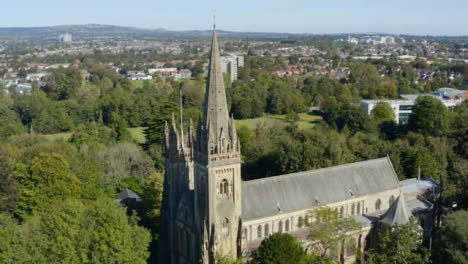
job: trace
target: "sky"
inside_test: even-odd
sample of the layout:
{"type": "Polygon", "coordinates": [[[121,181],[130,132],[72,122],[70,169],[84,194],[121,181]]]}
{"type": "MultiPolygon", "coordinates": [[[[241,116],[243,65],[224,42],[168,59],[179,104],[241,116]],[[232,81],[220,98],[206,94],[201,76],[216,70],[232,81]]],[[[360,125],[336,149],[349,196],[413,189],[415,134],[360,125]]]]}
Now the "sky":
{"type": "Polygon", "coordinates": [[[211,28],[213,21],[213,14],[216,14],[217,28],[232,31],[310,33],[320,34],[325,33],[367,33],[372,32],[402,34],[431,35],[468,35],[468,0],[270,0],[151,0],[0,0],[0,27],[20,27],[83,24],[102,24],[151,28],[164,28],[170,30],[198,30],[211,28]]]}

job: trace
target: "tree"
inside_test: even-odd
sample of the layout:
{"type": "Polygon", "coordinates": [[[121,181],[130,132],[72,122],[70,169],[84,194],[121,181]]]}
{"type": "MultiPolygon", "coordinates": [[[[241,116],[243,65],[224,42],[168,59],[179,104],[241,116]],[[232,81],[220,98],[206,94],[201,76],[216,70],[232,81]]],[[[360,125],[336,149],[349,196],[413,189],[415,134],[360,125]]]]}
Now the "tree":
{"type": "Polygon", "coordinates": [[[17,184],[17,182],[12,173],[7,163],[5,156],[0,152],[0,212],[5,211],[14,211],[16,207],[18,201],[19,195],[17,184]]]}
{"type": "Polygon", "coordinates": [[[260,246],[254,254],[252,260],[252,264],[281,264],[300,263],[305,258],[306,254],[304,250],[296,238],[289,234],[285,233],[275,233],[262,241],[260,246]]]}
{"type": "Polygon", "coordinates": [[[351,133],[355,133],[364,130],[369,129],[370,124],[368,115],[364,111],[362,107],[354,105],[347,103],[335,105],[327,109],[324,118],[327,123],[331,126],[341,130],[347,127],[351,133]]]}
{"type": "Polygon", "coordinates": [[[148,248],[150,237],[149,232],[136,224],[138,219],[134,216],[128,217],[124,208],[107,199],[92,201],[82,201],[72,199],[64,201],[54,200],[53,205],[43,209],[20,225],[12,219],[0,213],[0,234],[3,238],[0,242],[0,262],[5,264],[22,263],[126,263],[144,264],[149,255],[148,248]]]}
{"type": "Polygon", "coordinates": [[[171,115],[178,112],[176,103],[166,98],[162,98],[158,105],[158,114],[153,116],[152,120],[150,120],[148,126],[145,130],[146,143],[145,146],[148,147],[153,144],[161,145],[163,143],[164,135],[164,130],[165,122],[170,121],[171,115]]]}
{"type": "Polygon", "coordinates": [[[141,148],[134,144],[130,143],[119,143],[103,150],[98,154],[100,162],[103,166],[105,174],[105,177],[101,180],[101,184],[116,187],[129,188],[128,184],[133,184],[130,182],[124,183],[125,180],[133,179],[129,181],[137,181],[137,183],[142,183],[144,179],[150,177],[154,171],[152,160],[141,148]]]}
{"type": "Polygon", "coordinates": [[[12,135],[17,134],[24,132],[24,129],[22,124],[18,116],[15,112],[0,104],[0,124],[2,124],[0,127],[0,139],[7,138],[7,137],[12,135]]]}
{"type": "Polygon", "coordinates": [[[15,213],[24,218],[35,210],[41,208],[48,207],[51,199],[65,199],[71,197],[79,197],[80,191],[79,180],[71,171],[69,164],[62,155],[54,153],[40,153],[34,158],[33,158],[30,165],[19,163],[15,165],[14,174],[18,180],[20,195],[17,212],[15,213]]]}
{"type": "Polygon", "coordinates": [[[371,117],[378,122],[392,121],[395,119],[395,115],[391,106],[386,102],[378,102],[372,110],[371,113],[371,117]]]}
{"type": "Polygon", "coordinates": [[[350,81],[355,88],[356,86],[363,98],[376,98],[376,90],[380,85],[380,75],[378,71],[374,65],[366,63],[360,62],[352,65],[351,68],[351,73],[349,77],[350,81]]]}
{"type": "Polygon", "coordinates": [[[445,217],[443,225],[440,231],[441,238],[441,242],[440,249],[442,258],[440,259],[441,263],[464,264],[468,263],[468,220],[467,222],[468,215],[468,211],[464,210],[461,210],[450,214],[445,217]]]}
{"type": "Polygon", "coordinates": [[[370,250],[368,254],[368,259],[367,263],[371,264],[388,263],[417,264],[422,264],[429,263],[429,253],[422,244],[422,230],[414,218],[411,218],[409,223],[404,225],[391,227],[381,227],[377,233],[377,243],[376,247],[370,250]]]}
{"type": "Polygon", "coordinates": [[[420,96],[416,101],[416,102],[412,109],[412,113],[409,118],[408,125],[409,129],[426,135],[430,135],[441,136],[446,134],[449,127],[449,117],[447,108],[444,106],[440,100],[427,96],[420,96]]]}
{"type": "Polygon", "coordinates": [[[312,223],[306,223],[310,230],[309,237],[317,243],[319,249],[317,253],[320,263],[324,263],[324,261],[328,261],[330,251],[338,249],[340,245],[355,233],[359,232],[361,226],[353,219],[340,217],[338,212],[326,207],[322,207],[314,211],[316,222],[312,223]]]}

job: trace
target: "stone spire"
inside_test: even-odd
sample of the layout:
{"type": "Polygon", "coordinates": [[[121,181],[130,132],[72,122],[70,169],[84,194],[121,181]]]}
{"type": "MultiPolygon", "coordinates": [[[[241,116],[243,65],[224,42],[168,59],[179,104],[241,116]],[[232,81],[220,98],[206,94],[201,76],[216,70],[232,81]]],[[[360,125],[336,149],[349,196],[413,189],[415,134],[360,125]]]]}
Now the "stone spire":
{"type": "Polygon", "coordinates": [[[213,142],[217,142],[222,136],[221,134],[227,135],[228,131],[229,118],[226,99],[226,95],[222,70],[221,67],[220,51],[219,50],[216,28],[214,25],[213,30],[213,34],[209,67],[209,72],[207,88],[205,96],[204,115],[203,124],[204,128],[212,131],[214,138],[208,138],[213,142]]]}

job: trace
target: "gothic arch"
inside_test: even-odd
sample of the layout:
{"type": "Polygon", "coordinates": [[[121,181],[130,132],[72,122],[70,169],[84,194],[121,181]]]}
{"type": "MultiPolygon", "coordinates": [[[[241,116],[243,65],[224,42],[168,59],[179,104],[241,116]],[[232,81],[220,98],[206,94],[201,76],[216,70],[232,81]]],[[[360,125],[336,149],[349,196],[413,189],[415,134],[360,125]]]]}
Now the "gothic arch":
{"type": "Polygon", "coordinates": [[[265,224],[264,229],[264,236],[267,237],[268,237],[270,232],[269,229],[269,224],[267,224],[269,223],[265,224]]]}
{"type": "Polygon", "coordinates": [[[377,211],[381,210],[381,203],[382,203],[380,199],[380,198],[376,200],[375,205],[375,210],[377,211]]]}
{"type": "Polygon", "coordinates": [[[230,222],[228,218],[224,218],[222,222],[222,233],[223,235],[228,236],[230,232],[230,222]]]}
{"type": "Polygon", "coordinates": [[[257,238],[262,238],[262,225],[258,225],[257,230],[257,238]]]}
{"type": "Polygon", "coordinates": [[[391,207],[393,203],[395,200],[395,199],[394,195],[391,195],[389,199],[389,207],[391,207]]]}

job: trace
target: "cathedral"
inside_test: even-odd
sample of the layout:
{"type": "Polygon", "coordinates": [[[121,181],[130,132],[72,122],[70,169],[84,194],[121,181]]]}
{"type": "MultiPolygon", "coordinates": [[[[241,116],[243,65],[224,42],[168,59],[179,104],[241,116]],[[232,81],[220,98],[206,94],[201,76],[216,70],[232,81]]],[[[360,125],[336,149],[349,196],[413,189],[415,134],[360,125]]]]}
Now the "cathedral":
{"type": "Polygon", "coordinates": [[[339,263],[356,263],[355,248],[364,250],[370,246],[371,228],[378,223],[391,225],[407,223],[412,215],[416,216],[423,227],[430,226],[433,206],[432,202],[438,186],[432,180],[414,179],[399,181],[391,162],[388,157],[249,181],[241,181],[241,144],[237,135],[234,119],[229,116],[219,51],[217,33],[214,27],[203,116],[195,129],[191,121],[187,132],[182,129],[182,109],[179,127],[174,117],[165,127],[165,177],[162,206],[160,252],[161,263],[178,264],[213,264],[217,256],[248,259],[259,246],[263,239],[276,232],[291,233],[306,247],[314,247],[313,241],[309,239],[307,226],[314,223],[313,209],[326,206],[338,212],[341,217],[353,217],[362,227],[342,248],[330,253],[339,263]]]}

